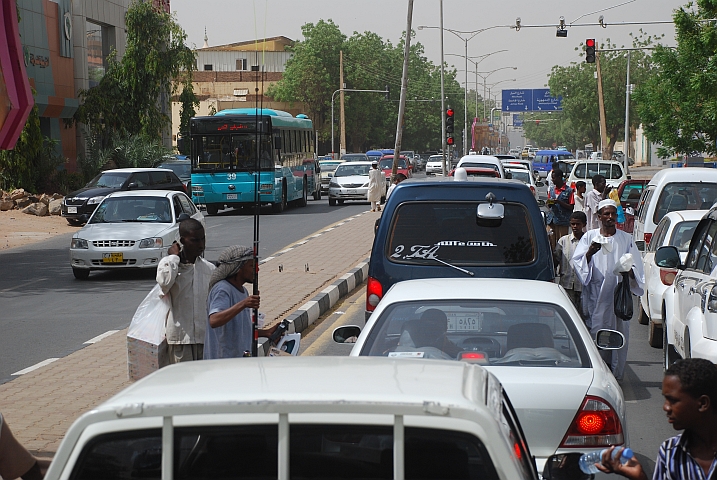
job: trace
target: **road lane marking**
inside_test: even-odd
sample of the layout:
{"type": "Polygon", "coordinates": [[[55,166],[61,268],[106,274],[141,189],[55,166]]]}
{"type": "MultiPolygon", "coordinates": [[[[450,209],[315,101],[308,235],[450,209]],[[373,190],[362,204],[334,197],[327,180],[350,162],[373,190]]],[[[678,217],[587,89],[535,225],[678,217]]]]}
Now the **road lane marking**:
{"type": "Polygon", "coordinates": [[[113,334],[118,332],[120,330],[110,330],[89,340],[83,343],[86,344],[92,344],[96,343],[113,334]]]}
{"type": "Polygon", "coordinates": [[[58,358],[49,358],[32,366],[11,374],[11,375],[16,376],[23,375],[31,372],[42,367],[50,364],[60,359],[58,358]]]}
{"type": "Polygon", "coordinates": [[[259,262],[261,264],[263,264],[275,258],[274,256],[269,256],[259,262]]]}
{"type": "Polygon", "coordinates": [[[1,290],[0,289],[0,293],[2,293],[11,291],[36,283],[47,280],[47,278],[39,278],[41,279],[36,279],[28,282],[1,290]]]}
{"type": "Polygon", "coordinates": [[[281,251],[277,252],[277,255],[286,253],[294,249],[294,247],[289,247],[281,251]]]}

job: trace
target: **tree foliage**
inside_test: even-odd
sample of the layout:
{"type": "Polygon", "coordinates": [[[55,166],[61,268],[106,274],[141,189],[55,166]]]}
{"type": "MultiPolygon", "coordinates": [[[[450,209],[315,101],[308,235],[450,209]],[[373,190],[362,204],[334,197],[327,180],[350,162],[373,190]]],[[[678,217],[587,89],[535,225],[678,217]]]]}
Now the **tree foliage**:
{"type": "Polygon", "coordinates": [[[643,120],[643,127],[650,141],[662,143],[658,153],[663,158],[677,153],[692,154],[702,152],[712,155],[717,154],[717,47],[717,26],[714,21],[706,22],[702,20],[713,19],[717,14],[717,3],[713,0],[699,0],[693,10],[694,3],[690,3],[675,11],[673,18],[675,22],[677,49],[659,46],[655,50],[653,56],[654,66],[647,81],[636,89],[635,98],[639,103],[638,109],[643,120]]]}
{"type": "MultiPolygon", "coordinates": [[[[394,146],[401,81],[405,33],[396,47],[373,32],[355,32],[348,38],[334,22],[322,20],[315,24],[309,23],[302,27],[303,39],[292,46],[293,57],[288,61],[282,80],[268,89],[267,94],[278,101],[304,102],[322,141],[327,142],[331,140],[331,101],[333,93],[340,88],[340,50],[344,56],[344,81],[347,89],[381,91],[389,87],[388,101],[385,94],[378,92],[345,92],[345,111],[347,151],[364,151],[376,147],[390,147],[394,146]]],[[[411,41],[406,110],[403,126],[402,149],[420,151],[441,149],[440,68],[427,60],[422,44],[411,41]]],[[[463,113],[463,91],[455,79],[455,70],[446,71],[445,80],[448,101],[462,119],[463,113]]],[[[334,98],[334,143],[338,151],[340,130],[339,93],[334,98]]],[[[462,129],[457,124],[456,138],[460,138],[462,129]]]]}
{"type": "Polygon", "coordinates": [[[97,86],[80,92],[81,104],[74,117],[74,121],[85,124],[89,135],[96,137],[102,147],[111,147],[111,139],[139,135],[149,138],[158,138],[171,122],[161,103],[163,99],[174,95],[181,86],[191,85],[192,73],[196,69],[194,53],[185,45],[186,35],[173,16],[154,8],[151,2],[133,0],[126,15],[127,46],[123,57],[118,60],[115,51],[109,56],[106,73],[97,86]],[[182,78],[183,82],[173,83],[175,78],[182,78]]]}
{"type": "MultiPolygon", "coordinates": [[[[534,112],[526,116],[524,127],[526,136],[537,144],[544,145],[564,145],[572,150],[581,149],[588,143],[592,143],[596,151],[600,148],[600,119],[596,72],[596,65],[584,62],[576,63],[566,66],[554,66],[549,77],[548,85],[553,96],[562,96],[562,113],[554,113],[548,117],[547,112],[534,112]]],[[[605,108],[607,139],[606,149],[611,152],[616,142],[624,139],[627,61],[627,53],[623,51],[603,51],[599,53],[605,108]]],[[[630,83],[638,86],[645,83],[652,69],[651,56],[644,51],[630,51],[630,83]]],[[[633,36],[633,48],[647,47],[653,43],[653,38],[640,30],[639,35],[633,36]]],[[[630,128],[637,128],[642,122],[635,102],[631,100],[630,111],[630,128]]],[[[614,44],[608,39],[597,50],[603,50],[625,48],[614,44]]]]}

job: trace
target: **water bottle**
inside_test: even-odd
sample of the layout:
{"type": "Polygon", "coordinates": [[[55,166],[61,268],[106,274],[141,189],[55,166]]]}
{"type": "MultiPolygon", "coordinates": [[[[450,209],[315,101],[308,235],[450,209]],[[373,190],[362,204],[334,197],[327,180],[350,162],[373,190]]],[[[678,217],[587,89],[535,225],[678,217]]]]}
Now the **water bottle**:
{"type": "MultiPolygon", "coordinates": [[[[595,463],[601,463],[603,454],[607,449],[597,451],[589,452],[582,455],[579,460],[579,466],[582,472],[589,474],[595,474],[600,472],[595,465],[595,463]]],[[[621,463],[625,463],[633,457],[633,451],[629,448],[625,448],[621,456],[621,463]]],[[[614,459],[616,457],[621,449],[621,447],[615,447],[612,454],[614,459]]]]}

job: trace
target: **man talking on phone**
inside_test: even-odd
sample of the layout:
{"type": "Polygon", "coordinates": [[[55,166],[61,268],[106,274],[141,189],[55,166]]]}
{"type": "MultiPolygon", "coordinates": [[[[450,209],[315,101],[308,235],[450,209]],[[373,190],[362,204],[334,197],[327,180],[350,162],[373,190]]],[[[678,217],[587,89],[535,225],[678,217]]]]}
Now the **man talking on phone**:
{"type": "Polygon", "coordinates": [[[629,321],[618,319],[615,313],[614,292],[622,277],[621,273],[628,272],[630,289],[633,295],[643,295],[644,277],[642,258],[630,234],[616,228],[617,205],[611,198],[600,201],[597,210],[600,228],[590,230],[583,235],[574,252],[572,260],[575,272],[583,285],[582,299],[584,311],[588,313],[591,332],[594,337],[599,329],[611,329],[620,331],[625,336],[625,347],[615,351],[601,351],[601,355],[612,371],[617,380],[622,380],[627,357],[629,334],[629,321]]]}
{"type": "Polygon", "coordinates": [[[179,222],[180,243],[175,242],[168,248],[168,255],[161,259],[158,265],[156,279],[163,293],[170,296],[171,306],[166,325],[166,334],[170,364],[202,359],[204,346],[207,311],[206,306],[210,279],[215,266],[200,256],[205,248],[205,231],[203,225],[195,219],[190,218],[179,222]]]}

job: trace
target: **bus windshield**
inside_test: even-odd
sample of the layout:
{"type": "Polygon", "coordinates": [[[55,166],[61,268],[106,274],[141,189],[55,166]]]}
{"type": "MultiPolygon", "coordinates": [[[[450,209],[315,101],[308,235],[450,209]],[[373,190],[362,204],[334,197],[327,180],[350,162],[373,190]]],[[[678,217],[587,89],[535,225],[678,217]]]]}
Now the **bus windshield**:
{"type": "MultiPolygon", "coordinates": [[[[257,134],[237,134],[235,135],[211,135],[201,136],[196,134],[193,138],[195,155],[193,159],[193,169],[198,170],[210,170],[241,171],[256,170],[257,134]]],[[[275,163],[272,145],[270,137],[260,137],[259,151],[262,170],[272,169],[275,163]]]]}

